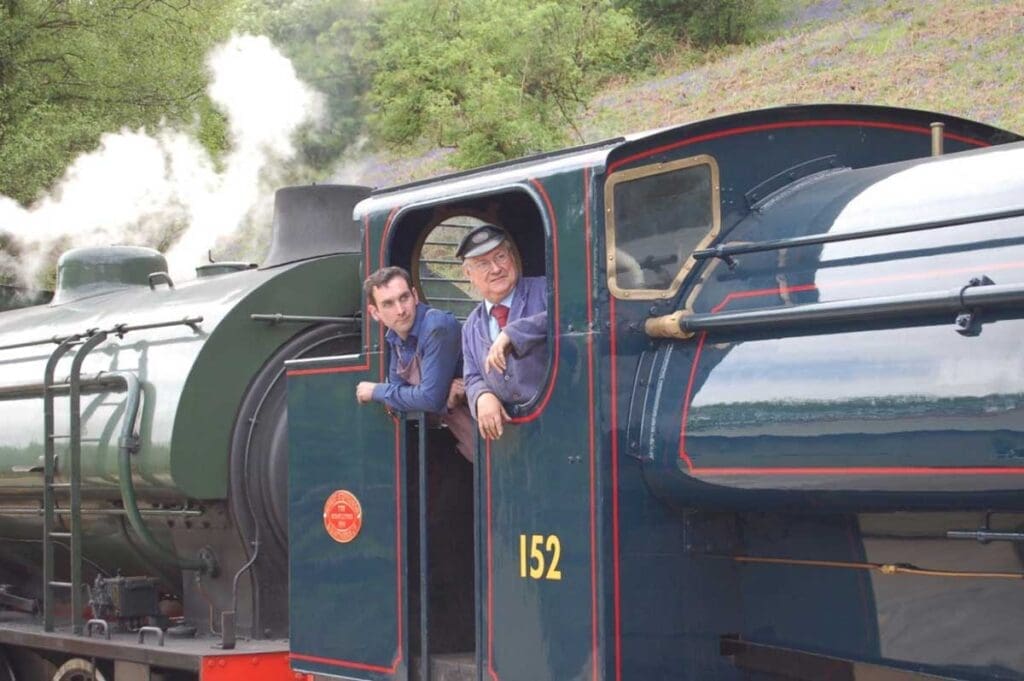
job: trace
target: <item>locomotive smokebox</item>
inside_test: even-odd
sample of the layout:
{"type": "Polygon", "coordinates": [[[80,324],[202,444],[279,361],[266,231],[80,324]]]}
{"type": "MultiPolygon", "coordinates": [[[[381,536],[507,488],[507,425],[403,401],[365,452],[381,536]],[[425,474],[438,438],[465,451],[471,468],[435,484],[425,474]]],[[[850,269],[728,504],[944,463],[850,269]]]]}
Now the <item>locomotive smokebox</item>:
{"type": "Polygon", "coordinates": [[[276,192],[271,246],[267,257],[261,268],[265,269],[329,254],[342,253],[360,252],[360,228],[352,219],[355,205],[370,194],[370,189],[362,186],[348,185],[314,185],[283,188],[276,192]]]}

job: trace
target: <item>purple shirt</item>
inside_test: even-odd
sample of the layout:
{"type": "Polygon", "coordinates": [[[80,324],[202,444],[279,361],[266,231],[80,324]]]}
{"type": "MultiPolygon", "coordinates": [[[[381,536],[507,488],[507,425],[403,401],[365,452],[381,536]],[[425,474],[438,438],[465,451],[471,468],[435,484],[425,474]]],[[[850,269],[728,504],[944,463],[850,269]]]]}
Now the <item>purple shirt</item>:
{"type": "Polygon", "coordinates": [[[476,419],[476,400],[485,392],[492,392],[504,403],[521,404],[529,401],[538,392],[546,375],[548,366],[548,332],[546,302],[547,286],[545,277],[520,278],[517,283],[505,331],[511,340],[512,350],[508,357],[506,370],[503,374],[493,370],[484,373],[484,362],[491,345],[488,326],[489,320],[484,303],[479,304],[468,317],[462,329],[462,341],[465,387],[470,410],[476,419]]]}

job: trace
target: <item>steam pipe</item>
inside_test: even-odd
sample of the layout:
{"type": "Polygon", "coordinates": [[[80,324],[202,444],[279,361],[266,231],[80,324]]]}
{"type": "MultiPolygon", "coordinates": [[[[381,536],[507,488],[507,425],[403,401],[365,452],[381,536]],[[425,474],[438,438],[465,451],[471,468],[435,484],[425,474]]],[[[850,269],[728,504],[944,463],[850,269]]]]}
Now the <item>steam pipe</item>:
{"type": "Polygon", "coordinates": [[[141,540],[144,547],[161,560],[184,570],[196,570],[203,574],[210,574],[216,572],[216,565],[211,557],[199,558],[183,558],[159,544],[149,530],[138,507],[131,469],[131,455],[136,448],[136,439],[134,435],[134,427],[141,402],[141,389],[138,377],[133,372],[110,372],[111,375],[120,377],[125,383],[127,392],[125,412],[119,444],[119,484],[123,506],[130,524],[141,540]]]}
{"type": "Polygon", "coordinates": [[[719,331],[777,329],[815,323],[874,321],[885,318],[919,316],[946,313],[958,313],[982,307],[1006,307],[1024,303],[1024,284],[990,285],[972,283],[964,287],[947,291],[936,291],[850,300],[833,301],[746,311],[689,314],[677,312],[670,315],[648,319],[645,323],[647,334],[653,337],[688,338],[701,331],[719,331]]]}
{"type": "MultiPolygon", "coordinates": [[[[0,401],[36,398],[44,396],[47,389],[54,395],[64,394],[70,390],[70,383],[64,383],[52,384],[48,386],[44,383],[31,383],[0,386],[0,401]]],[[[107,391],[121,386],[121,382],[112,378],[105,378],[110,374],[105,374],[101,373],[89,378],[80,379],[79,388],[82,394],[107,391]]]]}

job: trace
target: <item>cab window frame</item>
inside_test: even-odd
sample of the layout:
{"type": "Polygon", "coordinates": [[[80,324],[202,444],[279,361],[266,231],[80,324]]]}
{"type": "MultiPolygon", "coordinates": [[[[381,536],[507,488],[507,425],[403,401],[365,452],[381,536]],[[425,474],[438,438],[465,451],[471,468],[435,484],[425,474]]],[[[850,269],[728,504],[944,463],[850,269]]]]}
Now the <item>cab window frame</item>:
{"type": "Polygon", "coordinates": [[[608,291],[617,299],[634,300],[656,300],[673,298],[678,292],[684,280],[697,263],[692,252],[708,247],[717,237],[721,229],[721,192],[719,167],[715,158],[707,153],[685,158],[635,167],[613,173],[606,179],[604,192],[605,210],[605,235],[608,291]],[[624,288],[619,285],[617,271],[619,262],[616,244],[615,191],[620,184],[702,165],[707,166],[710,172],[711,225],[709,230],[695,245],[680,266],[667,288],[624,288]]]}

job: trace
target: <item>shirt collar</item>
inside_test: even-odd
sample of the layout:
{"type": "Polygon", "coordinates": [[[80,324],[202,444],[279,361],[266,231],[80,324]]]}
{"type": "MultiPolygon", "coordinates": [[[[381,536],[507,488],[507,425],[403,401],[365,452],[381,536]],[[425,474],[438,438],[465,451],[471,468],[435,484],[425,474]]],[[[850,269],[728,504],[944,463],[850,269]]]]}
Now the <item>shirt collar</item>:
{"type": "MultiPolygon", "coordinates": [[[[510,293],[503,299],[499,303],[509,308],[510,308],[515,295],[516,289],[518,287],[514,287],[510,293]]],[[[491,310],[496,303],[484,300],[486,314],[490,317],[491,310]]]]}

